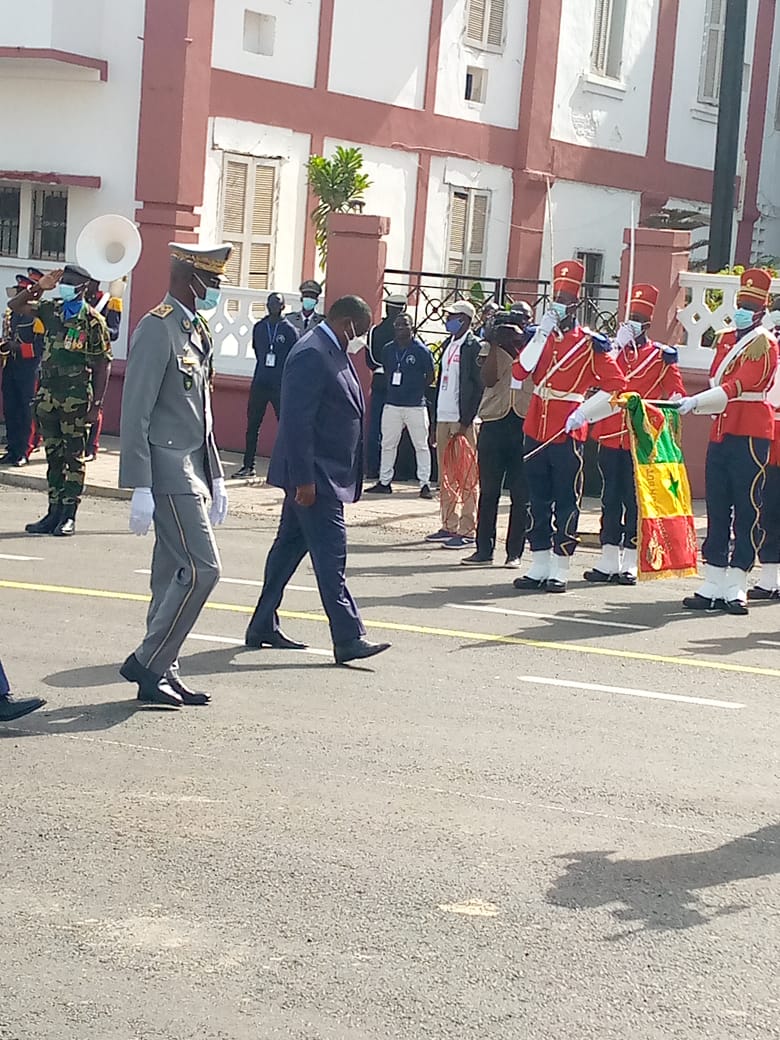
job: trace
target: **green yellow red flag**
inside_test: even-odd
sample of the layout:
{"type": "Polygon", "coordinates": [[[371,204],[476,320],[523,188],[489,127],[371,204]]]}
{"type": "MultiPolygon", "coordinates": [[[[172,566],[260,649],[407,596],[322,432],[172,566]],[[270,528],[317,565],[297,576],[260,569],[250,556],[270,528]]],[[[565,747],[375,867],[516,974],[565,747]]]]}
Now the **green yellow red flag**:
{"type": "Polygon", "coordinates": [[[634,467],[638,509],[638,580],[694,576],[697,572],[698,549],[691,491],[681,445],[681,421],[675,408],[646,403],[636,394],[627,394],[620,398],[620,404],[626,409],[634,467]]]}

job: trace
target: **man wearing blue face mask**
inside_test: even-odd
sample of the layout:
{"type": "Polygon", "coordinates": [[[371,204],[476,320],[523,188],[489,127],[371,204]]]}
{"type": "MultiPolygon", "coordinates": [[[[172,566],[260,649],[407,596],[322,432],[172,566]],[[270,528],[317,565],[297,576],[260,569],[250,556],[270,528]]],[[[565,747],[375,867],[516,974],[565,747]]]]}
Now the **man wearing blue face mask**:
{"type": "Polygon", "coordinates": [[[301,309],[289,314],[286,319],[293,325],[297,332],[299,337],[310,331],[323,321],[325,316],[316,309],[322,293],[322,287],[317,281],[310,279],[302,282],[299,289],[301,296],[301,309]]]}
{"type": "Polygon", "coordinates": [[[69,265],[46,274],[14,297],[9,304],[11,310],[21,314],[30,303],[43,328],[44,345],[36,412],[47,455],[48,511],[40,521],[26,525],[27,534],[74,535],[76,514],[83,493],[86,473],[85,452],[88,426],[97,419],[108,381],[111,360],[110,339],[105,320],[83,299],[91,276],[84,268],[69,265]],[[41,300],[42,294],[59,286],[59,300],[41,300]]]}
{"type": "Polygon", "coordinates": [[[211,249],[172,242],[169,291],[163,302],[140,320],[131,342],[123,390],[120,435],[119,487],[133,489],[129,528],[135,535],[146,536],[154,520],[155,536],[150,582],[152,595],[144,640],[123,664],[119,674],[138,686],[138,701],[145,707],[170,709],[208,704],[210,695],[190,690],[180,678],[178,655],[220,576],[220,560],[212,528],[225,521],[229,509],[223,470],[214,436],[211,407],[211,384],[213,373],[213,341],[203,313],[217,309],[232,245],[226,244],[211,249]]]}

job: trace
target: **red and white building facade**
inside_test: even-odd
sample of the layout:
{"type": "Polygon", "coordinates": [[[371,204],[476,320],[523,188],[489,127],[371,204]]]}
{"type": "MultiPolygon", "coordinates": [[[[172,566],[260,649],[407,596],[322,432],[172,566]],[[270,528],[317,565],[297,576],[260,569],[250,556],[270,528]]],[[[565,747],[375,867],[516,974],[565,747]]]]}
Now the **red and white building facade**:
{"type": "MultiPolygon", "coordinates": [[[[139,222],[145,253],[130,282],[129,325],[160,298],[166,282],[166,241],[177,236],[236,243],[232,280],[251,302],[272,288],[294,294],[301,279],[318,275],[306,171],[310,154],[332,154],[340,143],[360,146],[371,181],[364,211],[389,217],[388,266],[397,269],[535,279],[551,269],[548,181],[556,255],[584,255],[590,281],[610,281],[619,274],[624,228],[665,206],[707,211],[711,194],[725,0],[338,0],[26,0],[17,17],[0,22],[0,109],[19,129],[4,127],[0,180],[0,273],[9,277],[28,264],[45,267],[72,259],[79,230],[94,215],[117,211],[139,222]]],[[[749,0],[740,172],[735,197],[735,258],[780,255],[780,18],[773,0],[749,0]]],[[[243,329],[240,348],[225,352],[224,371],[238,377],[251,371],[243,329]]]]}

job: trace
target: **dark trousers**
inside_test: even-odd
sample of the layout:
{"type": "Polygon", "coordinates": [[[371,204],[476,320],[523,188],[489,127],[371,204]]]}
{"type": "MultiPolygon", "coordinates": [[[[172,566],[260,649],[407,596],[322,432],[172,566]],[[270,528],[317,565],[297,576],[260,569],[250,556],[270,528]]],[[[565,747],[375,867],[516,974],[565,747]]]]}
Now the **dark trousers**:
{"type": "Polygon", "coordinates": [[[766,478],[763,494],[760,523],[764,538],[759,557],[760,563],[773,564],[780,564],[780,466],[770,465],[766,471],[766,478]]]}
{"type": "Polygon", "coordinates": [[[496,542],[498,509],[503,486],[510,491],[511,506],[506,547],[507,558],[518,558],[522,555],[529,521],[528,512],[528,494],[523,461],[523,419],[512,410],[501,420],[482,422],[478,442],[478,456],[480,488],[476,542],[478,554],[488,557],[493,557],[496,542]]]}
{"type": "Polygon", "coordinates": [[[278,611],[285,589],[307,552],[311,558],[322,603],[330,624],[331,635],[334,644],[346,643],[366,633],[356,604],[347,587],[345,575],[347,548],[346,530],[342,503],[335,498],[318,495],[313,506],[306,508],[295,504],[295,493],[291,490],[285,496],[278,533],[266,559],[263,589],[248,630],[262,636],[279,629],[278,611]]]}
{"type": "Polygon", "coordinates": [[[748,572],[753,566],[761,545],[762,536],[759,521],[770,443],[768,439],[726,435],[721,443],[709,443],[706,457],[705,476],[707,519],[707,535],[702,547],[702,556],[705,562],[717,568],[731,567],[748,572]]]}
{"type": "Polygon", "coordinates": [[[38,359],[27,359],[11,358],[3,370],[2,387],[3,408],[6,426],[7,450],[14,460],[28,457],[31,450],[33,423],[33,399],[35,394],[39,365],[38,359]]]}
{"type": "Polygon", "coordinates": [[[598,462],[602,478],[601,544],[617,546],[628,549],[636,549],[638,513],[633,462],[630,451],[622,449],[609,448],[599,445],[598,462]]]}
{"type": "Polygon", "coordinates": [[[370,399],[369,418],[369,426],[366,447],[366,474],[372,478],[378,477],[380,468],[381,448],[381,430],[382,414],[386,400],[386,386],[382,383],[378,384],[374,383],[372,387],[370,399]]]}
{"type": "MultiPolygon", "coordinates": [[[[551,444],[525,463],[525,471],[529,489],[531,520],[528,538],[532,551],[543,551],[553,547],[557,556],[572,556],[579,542],[577,532],[583,488],[583,444],[568,438],[563,444],[551,444]]],[[[529,453],[539,446],[539,442],[526,435],[524,452],[529,453]]]]}
{"type": "Polygon", "coordinates": [[[257,449],[257,444],[260,428],[268,406],[270,403],[278,421],[280,404],[280,391],[279,387],[273,387],[253,382],[250,391],[247,412],[247,429],[243,467],[250,467],[254,465],[257,449]]]}
{"type": "Polygon", "coordinates": [[[7,697],[10,692],[10,685],[5,672],[1,660],[0,663],[0,699],[7,697]]]}

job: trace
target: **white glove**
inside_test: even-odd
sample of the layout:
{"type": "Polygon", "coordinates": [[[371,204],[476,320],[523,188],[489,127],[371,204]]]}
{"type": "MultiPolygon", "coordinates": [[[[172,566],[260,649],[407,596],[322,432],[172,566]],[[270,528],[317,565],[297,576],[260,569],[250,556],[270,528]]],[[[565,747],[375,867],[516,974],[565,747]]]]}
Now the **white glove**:
{"type": "Polygon", "coordinates": [[[571,413],[567,419],[565,427],[565,432],[568,434],[580,429],[588,421],[586,416],[581,408],[577,408],[571,413]]]}
{"type": "Polygon", "coordinates": [[[539,332],[544,334],[545,338],[554,332],[558,327],[558,317],[554,310],[548,310],[543,316],[538,326],[539,332]]]}
{"type": "Polygon", "coordinates": [[[224,522],[228,514],[228,499],[225,482],[224,478],[217,478],[213,481],[212,494],[212,502],[209,514],[210,520],[213,526],[219,526],[224,522]]]}
{"type": "Polygon", "coordinates": [[[152,523],[154,512],[154,501],[151,489],[147,487],[139,487],[134,489],[131,501],[129,526],[129,530],[137,536],[144,536],[148,533],[152,523]]]}
{"type": "Polygon", "coordinates": [[[621,349],[634,342],[634,336],[630,326],[626,323],[619,325],[615,339],[616,346],[621,349]]]}
{"type": "Polygon", "coordinates": [[[679,415],[686,415],[692,412],[696,405],[696,401],[694,397],[681,397],[677,403],[677,411],[679,415]]]}

